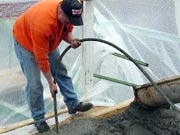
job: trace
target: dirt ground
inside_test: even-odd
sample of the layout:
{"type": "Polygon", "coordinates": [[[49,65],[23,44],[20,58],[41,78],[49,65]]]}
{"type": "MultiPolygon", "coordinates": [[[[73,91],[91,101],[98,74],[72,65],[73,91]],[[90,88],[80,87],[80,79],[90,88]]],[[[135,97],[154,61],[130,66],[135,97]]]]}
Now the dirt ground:
{"type": "MultiPolygon", "coordinates": [[[[60,125],[59,130],[59,135],[180,135],[180,114],[177,112],[171,109],[165,108],[158,108],[149,110],[141,108],[138,103],[134,102],[121,114],[104,119],[93,120],[91,119],[85,119],[77,120],[69,124],[65,125],[60,125]]],[[[55,129],[54,129],[46,133],[43,133],[43,135],[56,135],[55,129]]]]}

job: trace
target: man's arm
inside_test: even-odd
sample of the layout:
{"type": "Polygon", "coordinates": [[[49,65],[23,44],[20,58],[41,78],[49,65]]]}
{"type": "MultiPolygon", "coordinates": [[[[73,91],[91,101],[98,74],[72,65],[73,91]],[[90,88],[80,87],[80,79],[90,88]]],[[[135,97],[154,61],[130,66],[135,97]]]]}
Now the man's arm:
{"type": "Polygon", "coordinates": [[[51,72],[49,71],[45,72],[42,72],[47,80],[49,85],[50,91],[53,97],[55,94],[56,92],[57,94],[57,87],[52,78],[51,72]]]}
{"type": "Polygon", "coordinates": [[[70,44],[71,44],[71,47],[75,49],[76,48],[77,48],[81,45],[81,41],[80,43],[79,39],[74,39],[72,35],[72,32],[68,32],[66,36],[65,38],[64,36],[64,41],[65,41],[70,44]]]}
{"type": "Polygon", "coordinates": [[[51,74],[50,70],[49,55],[48,57],[49,49],[49,42],[46,37],[48,36],[46,36],[40,32],[39,32],[32,30],[31,31],[32,35],[31,35],[33,43],[33,51],[36,61],[38,64],[40,68],[48,83],[50,91],[53,97],[54,95],[57,91],[57,86],[54,84],[52,75],[51,74]]]}

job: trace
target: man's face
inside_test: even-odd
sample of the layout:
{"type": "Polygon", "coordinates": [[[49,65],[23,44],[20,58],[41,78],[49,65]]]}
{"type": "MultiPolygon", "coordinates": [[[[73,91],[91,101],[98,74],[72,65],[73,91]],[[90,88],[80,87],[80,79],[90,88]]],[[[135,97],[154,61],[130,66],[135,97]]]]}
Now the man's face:
{"type": "Polygon", "coordinates": [[[65,13],[63,12],[61,8],[58,8],[58,21],[63,24],[69,24],[69,19],[65,13]]]}

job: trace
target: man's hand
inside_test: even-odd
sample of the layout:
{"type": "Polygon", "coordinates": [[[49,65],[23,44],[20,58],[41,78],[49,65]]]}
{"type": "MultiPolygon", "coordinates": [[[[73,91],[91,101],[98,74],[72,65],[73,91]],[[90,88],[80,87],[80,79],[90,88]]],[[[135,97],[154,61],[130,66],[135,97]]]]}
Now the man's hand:
{"type": "Polygon", "coordinates": [[[46,71],[48,72],[43,72],[43,73],[46,78],[48,82],[50,91],[53,97],[57,92],[57,87],[55,83],[54,84],[53,79],[50,71],[46,71]]]}
{"type": "Polygon", "coordinates": [[[51,94],[52,94],[52,97],[54,97],[54,96],[57,92],[57,88],[56,84],[53,83],[49,85],[51,94]]]}
{"type": "Polygon", "coordinates": [[[73,39],[71,42],[71,47],[75,49],[76,48],[78,48],[81,44],[80,40],[78,39],[73,39]]]}

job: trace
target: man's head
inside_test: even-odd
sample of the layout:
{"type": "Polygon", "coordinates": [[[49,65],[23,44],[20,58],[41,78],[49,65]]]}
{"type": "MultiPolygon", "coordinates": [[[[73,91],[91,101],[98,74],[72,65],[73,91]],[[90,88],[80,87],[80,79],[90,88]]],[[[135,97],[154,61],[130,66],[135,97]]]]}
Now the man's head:
{"type": "Polygon", "coordinates": [[[59,8],[60,8],[58,13],[58,17],[59,21],[61,21],[63,23],[70,23],[76,26],[78,26],[83,25],[82,14],[83,10],[82,8],[82,4],[77,0],[63,0],[59,8]]]}

